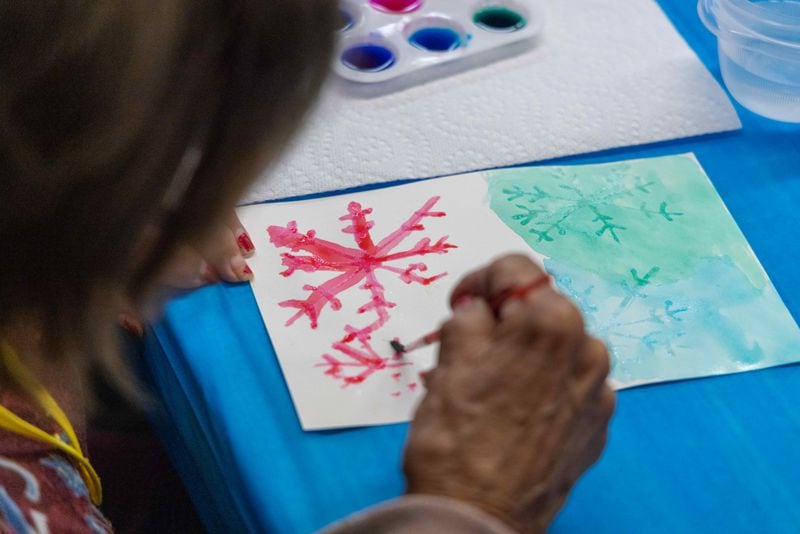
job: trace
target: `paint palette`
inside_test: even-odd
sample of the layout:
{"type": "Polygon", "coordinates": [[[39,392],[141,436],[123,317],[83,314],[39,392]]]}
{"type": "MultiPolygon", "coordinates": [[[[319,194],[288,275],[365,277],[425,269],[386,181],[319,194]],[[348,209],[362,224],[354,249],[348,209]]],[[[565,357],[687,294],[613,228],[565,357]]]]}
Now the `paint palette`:
{"type": "Polygon", "coordinates": [[[544,21],[544,13],[538,0],[343,0],[340,4],[340,38],[334,62],[334,70],[341,78],[365,84],[384,82],[415,73],[436,65],[472,59],[474,64],[490,62],[509,53],[513,44],[526,41],[540,34],[544,21]]]}

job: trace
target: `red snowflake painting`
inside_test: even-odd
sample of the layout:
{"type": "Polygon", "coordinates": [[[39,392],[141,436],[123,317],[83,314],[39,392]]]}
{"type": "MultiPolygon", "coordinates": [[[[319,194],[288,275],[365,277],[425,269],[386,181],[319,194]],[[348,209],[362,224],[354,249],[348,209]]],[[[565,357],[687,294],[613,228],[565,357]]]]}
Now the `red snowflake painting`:
{"type": "MultiPolygon", "coordinates": [[[[359,202],[349,202],[346,213],[338,219],[348,224],[340,231],[351,236],[356,246],[348,246],[319,238],[314,229],[301,234],[295,220],[284,226],[269,226],[267,230],[272,244],[279,249],[290,249],[280,254],[285,268],[280,274],[287,278],[299,271],[308,273],[331,272],[331,277],[319,286],[304,285],[303,290],[308,292],[304,298],[286,300],[279,303],[281,307],[297,310],[286,322],[286,327],[303,317],[308,318],[311,330],[317,328],[322,312],[327,308],[334,311],[342,310],[341,293],[354,289],[364,293],[366,301],[354,311],[356,315],[369,314],[369,318],[363,326],[345,324],[342,337],[333,341],[331,347],[332,351],[321,355],[321,362],[317,364],[329,376],[342,382],[343,387],[361,383],[377,371],[393,369],[412,364],[399,354],[383,357],[372,347],[373,334],[386,325],[390,318],[390,310],[396,306],[388,297],[378,275],[394,275],[407,284],[429,285],[447,275],[446,271],[426,277],[427,265],[414,259],[430,254],[445,254],[456,246],[447,241],[447,235],[434,241],[427,237],[420,238],[412,247],[400,248],[411,235],[425,231],[423,219],[446,217],[446,212],[432,210],[441,197],[435,196],[429,199],[395,230],[376,243],[372,235],[374,221],[368,218],[373,208],[363,208],[359,202]]],[[[413,390],[417,385],[413,383],[407,386],[413,390]]],[[[399,373],[395,372],[392,376],[399,380],[399,373]]]]}

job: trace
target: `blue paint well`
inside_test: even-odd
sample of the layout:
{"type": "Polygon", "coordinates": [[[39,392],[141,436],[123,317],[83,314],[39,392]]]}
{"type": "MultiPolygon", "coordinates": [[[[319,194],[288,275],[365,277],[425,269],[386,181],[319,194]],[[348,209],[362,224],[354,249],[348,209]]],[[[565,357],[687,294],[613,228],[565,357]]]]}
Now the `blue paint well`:
{"type": "Polygon", "coordinates": [[[344,65],[356,71],[369,72],[379,72],[387,69],[394,65],[395,61],[394,53],[386,47],[374,44],[367,43],[353,46],[347,49],[342,53],[341,60],[344,65]]]}
{"type": "Polygon", "coordinates": [[[450,28],[442,27],[432,27],[430,28],[423,28],[414,32],[408,39],[409,43],[419,49],[438,52],[445,52],[454,50],[462,46],[462,40],[460,34],[456,31],[450,28]]]}

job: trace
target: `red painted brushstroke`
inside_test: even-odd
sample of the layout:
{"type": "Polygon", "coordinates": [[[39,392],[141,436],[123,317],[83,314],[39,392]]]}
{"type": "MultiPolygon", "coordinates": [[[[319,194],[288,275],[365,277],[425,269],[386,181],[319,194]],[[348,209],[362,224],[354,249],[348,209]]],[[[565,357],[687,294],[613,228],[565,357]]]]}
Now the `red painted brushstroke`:
{"type": "Polygon", "coordinates": [[[290,249],[280,255],[285,268],[280,274],[286,278],[298,272],[330,271],[333,276],[319,286],[305,285],[302,289],[309,292],[305,298],[285,300],[279,306],[296,310],[285,323],[289,327],[302,317],[307,317],[311,328],[317,328],[321,314],[326,307],[336,312],[343,307],[338,295],[355,287],[366,294],[367,300],[355,310],[357,314],[372,314],[371,322],[363,326],[345,325],[343,338],[333,342],[331,347],[338,355],[322,354],[323,361],[315,366],[326,369],[323,373],[343,382],[343,387],[361,383],[375,372],[410,365],[399,353],[383,358],[371,346],[372,335],[390,320],[389,311],[396,305],[388,299],[377,275],[380,271],[392,273],[407,284],[429,285],[448,273],[439,273],[432,276],[424,276],[428,268],[425,263],[417,262],[400,266],[389,263],[430,254],[444,254],[457,246],[447,242],[447,235],[435,241],[424,237],[405,250],[395,250],[413,233],[425,230],[422,220],[429,217],[439,218],[446,216],[445,212],[431,210],[441,197],[435,196],[428,200],[395,230],[376,243],[371,235],[375,222],[367,218],[374,211],[356,202],[349,202],[346,214],[338,219],[348,223],[341,231],[352,236],[357,247],[350,247],[317,237],[314,229],[301,234],[295,220],[284,226],[270,226],[267,230],[271,243],[277,248],[290,249]]]}

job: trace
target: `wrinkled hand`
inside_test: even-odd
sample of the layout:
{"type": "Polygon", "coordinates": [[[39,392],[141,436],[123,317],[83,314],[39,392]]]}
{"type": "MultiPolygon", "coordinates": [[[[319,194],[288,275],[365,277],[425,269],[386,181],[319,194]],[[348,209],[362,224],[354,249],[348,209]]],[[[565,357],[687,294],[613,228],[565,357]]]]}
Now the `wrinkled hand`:
{"type": "Polygon", "coordinates": [[[438,367],[427,378],[428,393],[420,405],[412,425],[404,459],[409,492],[449,496],[477,506],[525,532],[543,532],[558,511],[575,481],[599,456],[605,444],[607,427],[616,400],[613,391],[605,384],[610,362],[604,344],[586,334],[581,316],[574,305],[548,285],[532,291],[522,298],[508,300],[495,315],[488,305],[511,288],[523,286],[543,275],[543,271],[524,255],[507,256],[465,277],[452,293],[453,316],[443,327],[438,367]]]}
{"type": "MultiPolygon", "coordinates": [[[[181,244],[163,270],[157,280],[158,292],[166,296],[178,292],[197,288],[207,284],[221,281],[230,282],[244,282],[252,279],[252,272],[247,264],[246,259],[254,254],[254,247],[251,239],[233,211],[225,224],[220,224],[202,245],[181,244]]],[[[120,322],[125,329],[137,335],[142,335],[143,329],[140,314],[130,306],[126,306],[124,311],[120,314],[120,322]]]]}

